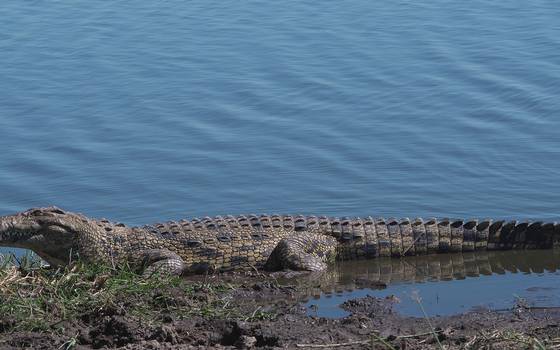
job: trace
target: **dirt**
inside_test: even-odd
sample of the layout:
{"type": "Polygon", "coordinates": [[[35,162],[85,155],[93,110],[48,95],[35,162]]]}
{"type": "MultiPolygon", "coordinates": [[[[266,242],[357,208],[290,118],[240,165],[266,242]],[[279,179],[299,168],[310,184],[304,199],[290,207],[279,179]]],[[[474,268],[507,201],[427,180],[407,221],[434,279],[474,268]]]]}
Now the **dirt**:
{"type": "MultiPolygon", "coordinates": [[[[232,349],[255,348],[271,349],[280,348],[307,348],[303,345],[314,345],[308,348],[368,349],[415,349],[440,348],[439,342],[443,348],[482,348],[503,349],[536,347],[540,343],[549,345],[556,344],[560,337],[560,310],[555,308],[532,309],[522,305],[503,311],[478,311],[447,317],[417,318],[402,316],[395,312],[393,306],[399,301],[395,298],[381,299],[369,296],[345,302],[342,307],[352,314],[342,319],[329,319],[310,316],[300,302],[310,291],[309,285],[278,281],[284,279],[285,275],[239,274],[205,277],[210,285],[217,281],[233,284],[235,288],[223,292],[223,297],[240,309],[242,315],[247,316],[228,319],[205,317],[184,318],[167,309],[155,310],[156,318],[148,321],[131,315],[125,306],[107,307],[92,313],[84,313],[81,317],[54,324],[50,332],[17,332],[7,331],[10,321],[0,317],[0,349],[92,349],[108,348],[131,349],[195,349],[218,348],[232,349]]],[[[203,291],[181,304],[187,307],[204,307],[205,299],[203,291]]],[[[186,298],[178,293],[175,298],[186,298]]]]}

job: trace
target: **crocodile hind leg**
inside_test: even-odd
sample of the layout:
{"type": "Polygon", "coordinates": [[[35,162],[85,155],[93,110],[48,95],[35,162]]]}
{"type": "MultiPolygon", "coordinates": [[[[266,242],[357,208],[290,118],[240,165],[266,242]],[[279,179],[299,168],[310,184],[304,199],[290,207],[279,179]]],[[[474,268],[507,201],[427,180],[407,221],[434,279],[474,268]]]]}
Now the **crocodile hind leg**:
{"type": "Polygon", "coordinates": [[[327,263],[335,259],[337,241],[332,237],[309,232],[300,232],[283,239],[277,244],[268,259],[265,265],[265,269],[274,271],[276,270],[289,269],[301,271],[321,271],[327,268],[327,263]]]}
{"type": "Polygon", "coordinates": [[[154,274],[169,275],[181,275],[185,269],[185,264],[182,258],[177,254],[166,249],[150,249],[148,250],[144,250],[138,253],[134,261],[132,261],[133,265],[140,268],[144,277],[148,277],[154,274]]]}

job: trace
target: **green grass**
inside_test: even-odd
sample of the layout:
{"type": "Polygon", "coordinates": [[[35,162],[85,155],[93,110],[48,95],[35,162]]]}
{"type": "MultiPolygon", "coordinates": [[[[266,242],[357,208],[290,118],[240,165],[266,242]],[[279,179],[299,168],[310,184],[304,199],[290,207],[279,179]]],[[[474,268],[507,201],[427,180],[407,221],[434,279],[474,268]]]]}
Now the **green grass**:
{"type": "Polygon", "coordinates": [[[257,310],[244,315],[231,301],[230,293],[235,287],[230,285],[188,281],[179,277],[155,276],[145,278],[126,266],[115,269],[108,266],[87,264],[78,262],[65,269],[51,270],[41,268],[36,261],[26,258],[14,264],[13,259],[4,260],[0,265],[0,331],[17,331],[21,330],[38,331],[52,330],[65,321],[89,315],[118,314],[123,313],[150,322],[158,323],[163,315],[173,315],[173,317],[189,317],[198,316],[212,318],[229,318],[253,320],[270,318],[274,315],[257,310]]]}

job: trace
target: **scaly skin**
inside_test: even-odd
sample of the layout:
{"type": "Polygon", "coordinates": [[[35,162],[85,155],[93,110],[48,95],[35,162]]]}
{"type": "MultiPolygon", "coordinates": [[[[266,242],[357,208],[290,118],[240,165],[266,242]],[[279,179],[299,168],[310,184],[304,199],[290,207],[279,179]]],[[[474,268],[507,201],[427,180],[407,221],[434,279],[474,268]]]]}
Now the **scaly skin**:
{"type": "Polygon", "coordinates": [[[211,270],[256,269],[285,269],[319,271],[325,269],[329,261],[389,256],[421,255],[442,252],[464,252],[481,250],[551,248],[560,241],[560,226],[555,224],[481,221],[443,220],[374,219],[370,217],[363,219],[267,215],[233,216],[186,220],[136,227],[90,218],[54,207],[33,209],[17,214],[0,217],[0,246],[10,246],[31,249],[52,265],[63,265],[74,259],[115,264],[129,263],[143,268],[145,274],[160,272],[176,274],[211,270]]]}

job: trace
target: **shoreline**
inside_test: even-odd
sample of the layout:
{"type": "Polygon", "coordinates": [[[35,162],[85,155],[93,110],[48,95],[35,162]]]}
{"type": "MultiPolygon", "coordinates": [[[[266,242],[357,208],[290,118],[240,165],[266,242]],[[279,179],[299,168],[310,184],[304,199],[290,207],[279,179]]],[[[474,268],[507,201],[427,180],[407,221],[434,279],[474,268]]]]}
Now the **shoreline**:
{"type": "Polygon", "coordinates": [[[509,310],[493,311],[474,311],[458,315],[439,317],[406,317],[394,312],[395,297],[382,299],[369,296],[347,301],[341,306],[351,315],[338,319],[309,316],[301,301],[313,286],[303,278],[292,278],[280,283],[290,273],[235,273],[177,278],[154,277],[144,281],[129,271],[115,270],[105,267],[77,264],[64,271],[26,270],[5,266],[0,271],[0,295],[2,299],[0,319],[0,349],[15,349],[30,347],[36,349],[83,349],[106,348],[136,349],[277,348],[409,349],[474,348],[489,346],[498,349],[551,347],[560,345],[560,308],[531,308],[521,303],[509,310]]]}

